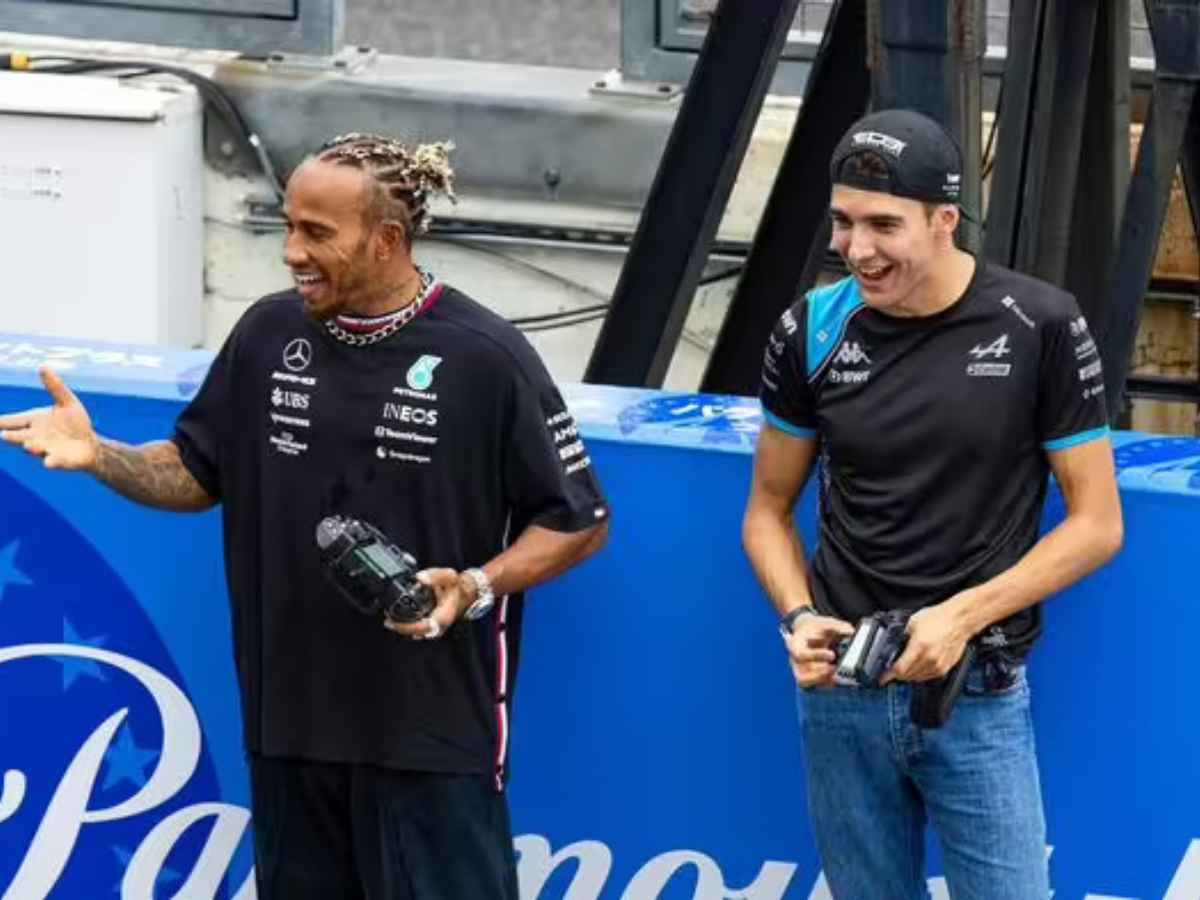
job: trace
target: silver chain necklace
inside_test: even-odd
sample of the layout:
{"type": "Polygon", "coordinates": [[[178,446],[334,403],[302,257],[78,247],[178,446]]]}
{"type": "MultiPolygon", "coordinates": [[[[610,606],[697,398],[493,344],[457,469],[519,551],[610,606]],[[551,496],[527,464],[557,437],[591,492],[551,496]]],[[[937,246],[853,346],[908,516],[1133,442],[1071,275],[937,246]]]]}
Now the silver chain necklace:
{"type": "Polygon", "coordinates": [[[437,282],[430,272],[418,269],[421,281],[421,287],[419,293],[407,306],[393,314],[393,318],[380,328],[361,334],[349,331],[337,323],[335,318],[325,321],[325,326],[330,335],[340,342],[352,346],[366,346],[375,344],[391,336],[415,317],[425,304],[437,282]]]}

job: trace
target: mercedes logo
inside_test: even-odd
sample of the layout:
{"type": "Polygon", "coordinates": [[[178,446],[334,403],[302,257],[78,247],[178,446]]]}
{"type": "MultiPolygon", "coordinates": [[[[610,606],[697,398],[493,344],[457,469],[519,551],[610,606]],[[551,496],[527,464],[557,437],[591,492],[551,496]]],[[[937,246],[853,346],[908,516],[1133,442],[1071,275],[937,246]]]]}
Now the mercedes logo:
{"type": "Polygon", "coordinates": [[[312,347],[308,340],[303,338],[295,338],[285,346],[283,353],[283,362],[287,369],[294,372],[304,371],[310,364],[312,360],[312,347]]]}

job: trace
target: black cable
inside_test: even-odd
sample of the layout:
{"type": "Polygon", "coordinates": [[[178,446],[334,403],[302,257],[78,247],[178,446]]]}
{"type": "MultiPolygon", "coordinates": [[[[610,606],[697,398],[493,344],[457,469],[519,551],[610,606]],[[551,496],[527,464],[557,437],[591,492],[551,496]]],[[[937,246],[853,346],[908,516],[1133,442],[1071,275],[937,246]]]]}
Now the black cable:
{"type": "Polygon", "coordinates": [[[52,56],[30,56],[28,62],[39,64],[28,72],[70,75],[97,72],[119,72],[133,68],[139,74],[163,74],[175,77],[193,86],[210,107],[216,111],[235,135],[240,138],[257,161],[279,199],[283,200],[283,187],[260,137],[251,130],[235,104],[218,84],[205,76],[184,68],[140,61],[114,61],[52,56]],[[56,63],[51,65],[39,65],[47,62],[56,63]]]}
{"type": "Polygon", "coordinates": [[[989,177],[995,165],[995,158],[992,153],[994,140],[996,135],[1003,102],[1004,90],[1004,79],[1001,77],[997,95],[996,107],[981,161],[981,171],[980,180],[982,181],[989,177]]]}
{"type": "Polygon", "coordinates": [[[605,310],[609,308],[610,303],[602,303],[554,313],[514,318],[508,321],[516,325],[537,324],[605,310]]]}
{"type": "Polygon", "coordinates": [[[585,324],[605,318],[608,312],[597,312],[584,316],[567,321],[521,328],[522,332],[529,333],[560,329],[585,324]]]}
{"type": "Polygon", "coordinates": [[[736,264],[722,271],[704,276],[698,282],[698,286],[704,286],[742,275],[745,268],[745,264],[736,264]]]}

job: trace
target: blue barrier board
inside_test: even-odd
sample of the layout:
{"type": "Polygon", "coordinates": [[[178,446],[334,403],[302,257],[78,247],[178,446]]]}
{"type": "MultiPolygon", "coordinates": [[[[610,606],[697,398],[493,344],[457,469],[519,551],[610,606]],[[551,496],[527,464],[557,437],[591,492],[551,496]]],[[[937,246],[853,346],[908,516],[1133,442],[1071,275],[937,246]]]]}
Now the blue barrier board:
{"type": "MultiPolygon", "coordinates": [[[[515,704],[511,801],[523,898],[657,898],[828,898],[807,822],[793,684],[770,610],[740,549],[740,522],[761,415],[755,400],[569,384],[564,388],[615,511],[610,545],[601,555],[530,595],[515,704]]],[[[169,515],[127,503],[85,476],[44,471],[36,460],[0,449],[0,898],[253,898],[247,793],[217,514],[169,515]]],[[[1200,626],[1194,565],[1200,556],[1200,440],[1119,432],[1114,439],[1126,521],[1126,545],[1113,564],[1047,604],[1047,633],[1030,662],[1055,897],[1200,899],[1200,726],[1190,701],[1193,626],[1200,626]]],[[[81,394],[101,432],[131,442],[162,438],[203,377],[212,354],[0,334],[0,413],[46,403],[35,370],[49,363],[81,394]]],[[[930,849],[931,896],[947,898],[936,847],[930,849]]],[[[811,540],[812,498],[806,495],[797,519],[811,540]]],[[[1062,517],[1062,499],[1052,491],[1045,526],[1062,517]]]]}

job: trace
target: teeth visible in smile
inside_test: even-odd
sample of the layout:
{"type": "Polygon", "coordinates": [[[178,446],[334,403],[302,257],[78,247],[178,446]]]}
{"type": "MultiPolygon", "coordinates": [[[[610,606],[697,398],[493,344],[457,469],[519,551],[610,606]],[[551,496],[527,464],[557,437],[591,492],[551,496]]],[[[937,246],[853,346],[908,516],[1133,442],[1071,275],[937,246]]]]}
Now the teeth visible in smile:
{"type": "Polygon", "coordinates": [[[322,280],[319,275],[301,274],[294,274],[294,280],[301,285],[312,285],[322,280]]]}

